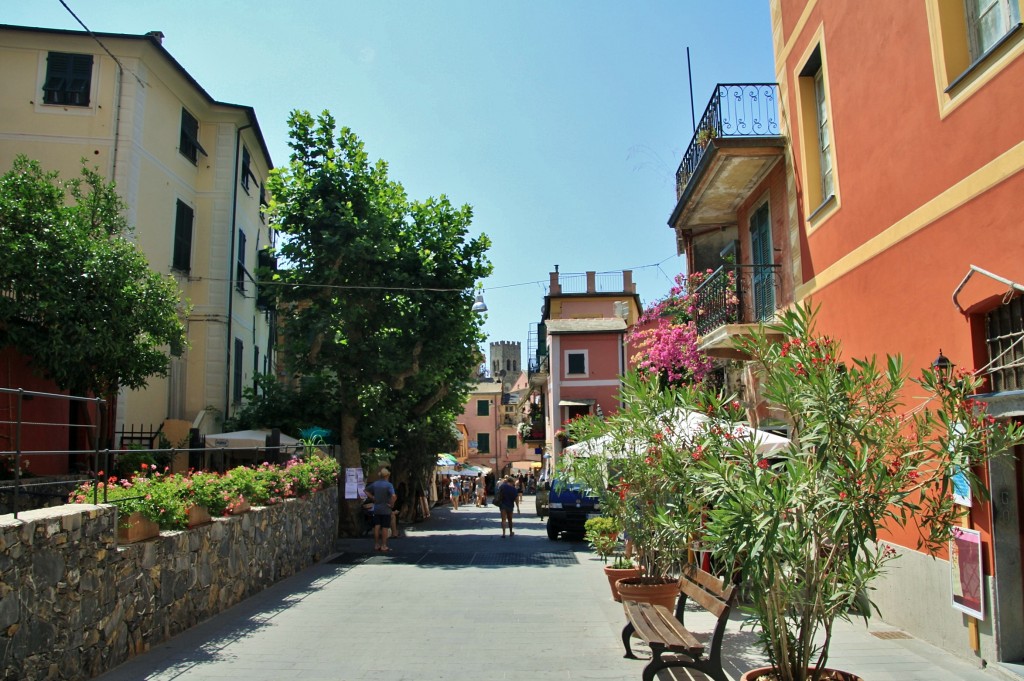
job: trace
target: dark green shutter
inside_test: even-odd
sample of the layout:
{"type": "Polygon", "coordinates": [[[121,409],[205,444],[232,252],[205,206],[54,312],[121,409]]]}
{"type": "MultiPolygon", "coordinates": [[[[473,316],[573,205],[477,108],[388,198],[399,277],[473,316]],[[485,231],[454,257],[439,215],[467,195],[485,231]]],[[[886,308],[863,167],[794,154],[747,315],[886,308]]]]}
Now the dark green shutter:
{"type": "Polygon", "coordinates": [[[771,237],[769,204],[765,202],[754,212],[750,222],[752,264],[755,266],[752,283],[754,322],[769,320],[773,315],[775,308],[774,283],[774,270],[769,266],[773,264],[771,237]]]}
{"type": "Polygon", "coordinates": [[[179,199],[177,204],[172,263],[172,268],[185,272],[190,272],[190,261],[194,215],[193,209],[179,199]]]}

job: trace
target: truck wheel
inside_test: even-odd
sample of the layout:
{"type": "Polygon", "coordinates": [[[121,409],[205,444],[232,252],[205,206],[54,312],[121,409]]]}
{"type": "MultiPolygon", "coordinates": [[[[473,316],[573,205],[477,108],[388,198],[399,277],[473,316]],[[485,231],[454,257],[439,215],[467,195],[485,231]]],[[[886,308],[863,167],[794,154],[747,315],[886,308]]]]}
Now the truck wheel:
{"type": "Polygon", "coordinates": [[[547,535],[548,539],[554,541],[558,540],[559,534],[559,528],[549,519],[546,527],[547,535]]]}

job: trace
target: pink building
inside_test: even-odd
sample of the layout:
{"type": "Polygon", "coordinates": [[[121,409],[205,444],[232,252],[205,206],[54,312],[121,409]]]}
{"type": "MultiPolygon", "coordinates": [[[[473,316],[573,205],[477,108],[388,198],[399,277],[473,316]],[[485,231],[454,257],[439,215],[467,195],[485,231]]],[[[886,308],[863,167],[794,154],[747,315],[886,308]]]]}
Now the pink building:
{"type": "Polygon", "coordinates": [[[457,420],[457,427],[466,433],[466,463],[482,466],[501,472],[514,461],[524,459],[524,449],[518,435],[514,404],[510,406],[508,395],[500,381],[482,380],[474,386],[463,413],[457,420]]]}
{"type": "Polygon", "coordinates": [[[550,273],[549,293],[545,297],[542,320],[535,338],[531,338],[531,344],[537,344],[528,364],[530,392],[528,399],[544,417],[543,448],[554,456],[549,460],[553,465],[563,446],[554,435],[569,419],[588,414],[605,415],[617,411],[621,377],[625,373],[628,360],[625,336],[642,312],[630,271],[607,273],[564,274],[557,271],[550,273]]]}

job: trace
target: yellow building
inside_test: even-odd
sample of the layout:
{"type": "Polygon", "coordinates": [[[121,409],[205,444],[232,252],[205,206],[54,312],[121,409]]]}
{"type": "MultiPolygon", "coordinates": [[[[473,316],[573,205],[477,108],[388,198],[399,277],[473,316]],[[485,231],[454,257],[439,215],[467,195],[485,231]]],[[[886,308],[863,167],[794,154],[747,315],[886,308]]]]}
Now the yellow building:
{"type": "Polygon", "coordinates": [[[18,153],[40,161],[45,170],[58,170],[63,178],[77,177],[83,158],[116,184],[128,207],[127,221],[135,227],[135,237],[155,271],[174,275],[192,308],[186,320],[189,348],[181,358],[173,359],[167,379],[153,378],[145,390],[121,393],[117,407],[117,427],[158,427],[167,419],[185,420],[203,432],[218,432],[224,416],[240,406],[243,387],[252,385],[256,374],[273,371],[273,313],[260,304],[254,282],[259,252],[274,243],[274,232],[263,218],[264,184],[272,163],[253,108],[214,100],[161,45],[163,34],[128,35],[0,26],[0,63],[4,85],[0,92],[0,164],[6,170],[18,153]]]}

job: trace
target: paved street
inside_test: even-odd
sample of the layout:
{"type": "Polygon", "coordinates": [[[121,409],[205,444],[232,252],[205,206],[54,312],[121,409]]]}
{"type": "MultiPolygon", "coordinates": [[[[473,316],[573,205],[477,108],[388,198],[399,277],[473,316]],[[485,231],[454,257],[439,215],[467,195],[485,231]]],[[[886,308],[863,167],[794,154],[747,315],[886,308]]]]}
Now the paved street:
{"type": "MultiPolygon", "coordinates": [[[[100,677],[101,681],[189,681],[235,679],[250,681],[369,681],[398,680],[491,681],[511,678],[535,681],[587,679],[639,681],[644,662],[623,659],[619,635],[624,620],[620,606],[612,601],[600,564],[584,543],[550,542],[533,511],[533,497],[526,498],[514,537],[502,539],[496,508],[435,509],[429,521],[404,529],[389,555],[373,554],[371,538],[338,541],[338,554],[100,677]]],[[[832,657],[833,666],[856,672],[869,681],[928,679],[932,681],[991,681],[1008,678],[989,670],[983,671],[914,639],[879,639],[857,624],[838,627],[832,657]]],[[[732,677],[759,664],[753,633],[739,630],[739,619],[728,628],[724,650],[732,677]]],[[[697,632],[710,621],[696,616],[687,623],[697,632]]],[[[692,678],[680,673],[662,672],[660,679],[692,678]]],[[[874,622],[874,633],[892,629],[874,622]]]]}

